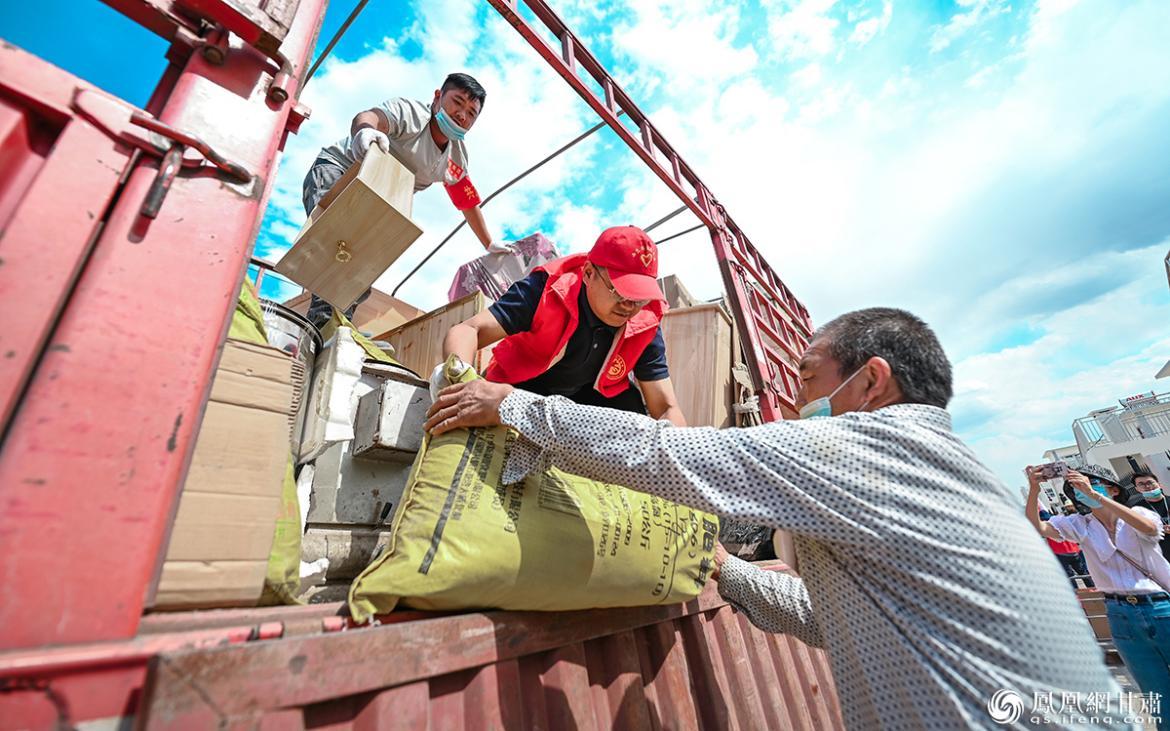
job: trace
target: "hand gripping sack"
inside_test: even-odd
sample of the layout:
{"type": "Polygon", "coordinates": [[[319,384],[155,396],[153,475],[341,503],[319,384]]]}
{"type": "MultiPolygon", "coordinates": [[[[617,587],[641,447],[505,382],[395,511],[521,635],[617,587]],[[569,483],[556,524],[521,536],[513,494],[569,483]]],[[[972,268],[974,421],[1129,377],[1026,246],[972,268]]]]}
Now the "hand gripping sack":
{"type": "Polygon", "coordinates": [[[452,431],[437,437],[426,435],[393,520],[390,546],[352,584],[349,596],[351,615],[359,622],[394,609],[399,603],[416,609],[439,610],[465,609],[561,610],[679,603],[698,596],[712,570],[718,523],[717,517],[654,496],[572,475],[552,468],[509,486],[499,484],[506,454],[518,435],[503,426],[452,431]]]}

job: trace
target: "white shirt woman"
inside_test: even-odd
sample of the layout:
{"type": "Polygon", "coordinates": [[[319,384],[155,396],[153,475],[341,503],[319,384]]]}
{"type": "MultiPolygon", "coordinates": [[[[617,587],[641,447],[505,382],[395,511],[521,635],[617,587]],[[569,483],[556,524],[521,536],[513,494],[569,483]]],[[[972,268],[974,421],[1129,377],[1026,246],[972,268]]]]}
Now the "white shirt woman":
{"type": "Polygon", "coordinates": [[[1054,540],[1073,540],[1080,543],[1091,578],[1104,596],[1109,624],[1114,644],[1134,679],[1144,693],[1158,693],[1163,701],[1170,698],[1170,567],[1160,550],[1163,527],[1160,517],[1147,507],[1126,507],[1122,502],[1124,492],[1110,471],[1094,465],[1084,469],[1089,475],[1069,471],[1064,491],[1077,509],[1077,515],[1052,517],[1046,522],[1040,522],[1037,504],[1041,475],[1035,467],[1027,469],[1031,490],[1025,514],[1041,534],[1054,540]]]}
{"type": "Polygon", "coordinates": [[[1170,587],[1170,566],[1162,555],[1159,544],[1162,528],[1159,516],[1148,508],[1135,507],[1129,509],[1159,529],[1156,533],[1145,532],[1120,519],[1113,521],[1113,535],[1103,522],[1094,515],[1053,516],[1047,523],[1058,530],[1064,540],[1074,541],[1080,544],[1090,573],[1098,589],[1108,594],[1127,595],[1143,595],[1164,592],[1163,586],[1170,587]],[[1123,553],[1143,568],[1144,573],[1124,558],[1123,553]]]}

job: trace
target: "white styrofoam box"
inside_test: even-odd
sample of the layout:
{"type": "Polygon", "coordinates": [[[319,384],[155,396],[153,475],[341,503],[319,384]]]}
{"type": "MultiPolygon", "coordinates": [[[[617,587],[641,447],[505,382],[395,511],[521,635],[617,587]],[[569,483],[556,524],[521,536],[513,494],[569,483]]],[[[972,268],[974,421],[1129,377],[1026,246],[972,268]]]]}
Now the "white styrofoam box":
{"type": "Polygon", "coordinates": [[[314,369],[312,395],[313,401],[301,444],[299,459],[302,463],[310,461],[319,455],[332,444],[353,438],[353,415],[356,408],[356,400],[353,396],[354,387],[361,378],[365,352],[354,339],[349,328],[338,328],[334,337],[325,346],[317,357],[314,369]]]}
{"type": "Polygon", "coordinates": [[[388,527],[394,508],[402,496],[412,464],[355,458],[350,454],[351,441],[330,445],[316,460],[306,525],[324,524],[381,525],[388,527]]]}
{"type": "Polygon", "coordinates": [[[316,566],[325,565],[325,571],[312,583],[319,584],[329,581],[349,580],[358,576],[378,554],[389,545],[391,533],[387,525],[384,529],[350,526],[337,526],[333,527],[313,526],[305,534],[302,544],[305,558],[313,560],[316,566]]]}
{"type": "MultiPolygon", "coordinates": [[[[329,558],[323,556],[312,561],[301,560],[299,573],[300,579],[300,588],[299,593],[303,593],[311,587],[325,583],[330,564],[329,558]]],[[[302,556],[305,556],[302,545],[302,556]]]]}
{"type": "Polygon", "coordinates": [[[307,521],[307,517],[309,509],[315,467],[312,463],[301,467],[296,479],[297,496],[300,515],[300,526],[303,533],[307,521]]]}
{"type": "Polygon", "coordinates": [[[372,391],[360,398],[354,424],[353,456],[365,459],[376,459],[411,463],[422,444],[423,428],[431,401],[428,387],[412,382],[405,382],[388,378],[372,391]]]}

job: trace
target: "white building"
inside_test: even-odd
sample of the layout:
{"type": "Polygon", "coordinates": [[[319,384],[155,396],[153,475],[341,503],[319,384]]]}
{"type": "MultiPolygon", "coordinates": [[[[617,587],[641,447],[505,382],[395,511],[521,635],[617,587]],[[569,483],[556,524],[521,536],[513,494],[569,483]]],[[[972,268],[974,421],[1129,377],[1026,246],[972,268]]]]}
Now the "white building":
{"type": "Polygon", "coordinates": [[[1147,467],[1165,484],[1170,484],[1170,394],[1155,394],[1151,392],[1119,401],[1120,406],[1097,410],[1073,422],[1073,431],[1079,452],[1088,462],[1109,467],[1123,479],[1140,467],[1147,467]]]}
{"type": "Polygon", "coordinates": [[[1146,468],[1153,472],[1163,484],[1170,485],[1170,394],[1155,394],[1151,392],[1119,400],[1119,405],[1095,410],[1073,422],[1072,429],[1076,444],[1047,451],[1044,456],[1047,461],[1061,460],[1073,467],[1089,464],[1096,464],[1110,468],[1124,484],[1135,469],[1146,468]]]}

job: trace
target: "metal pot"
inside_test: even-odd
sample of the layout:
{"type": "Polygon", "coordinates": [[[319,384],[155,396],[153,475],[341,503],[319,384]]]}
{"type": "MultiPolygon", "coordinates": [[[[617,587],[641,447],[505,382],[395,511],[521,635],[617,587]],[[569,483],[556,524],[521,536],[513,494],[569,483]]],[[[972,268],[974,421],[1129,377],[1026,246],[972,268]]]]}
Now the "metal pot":
{"type": "Polygon", "coordinates": [[[294,360],[293,370],[294,390],[291,423],[291,444],[295,454],[299,449],[300,443],[311,401],[312,376],[315,360],[323,345],[320,333],[304,316],[281,304],[270,300],[260,299],[268,343],[289,354],[294,360]]]}

